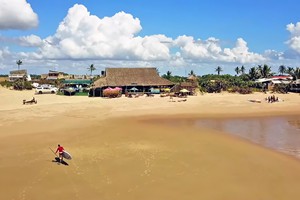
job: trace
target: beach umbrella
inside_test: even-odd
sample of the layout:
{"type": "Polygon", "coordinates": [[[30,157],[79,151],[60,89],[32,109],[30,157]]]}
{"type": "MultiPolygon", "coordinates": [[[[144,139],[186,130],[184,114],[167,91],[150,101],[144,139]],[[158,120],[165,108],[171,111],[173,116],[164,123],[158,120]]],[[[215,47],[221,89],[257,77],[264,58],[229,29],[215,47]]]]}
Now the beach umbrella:
{"type": "Polygon", "coordinates": [[[190,91],[186,89],[181,89],[180,92],[183,93],[189,93],[190,91]]]}
{"type": "Polygon", "coordinates": [[[123,89],[119,87],[116,87],[113,89],[121,91],[123,89]]]}
{"type": "Polygon", "coordinates": [[[103,90],[104,91],[111,91],[113,89],[109,87],[103,90]]]}
{"type": "Polygon", "coordinates": [[[129,90],[131,91],[135,91],[133,92],[138,91],[138,89],[134,87],[129,90]]]}

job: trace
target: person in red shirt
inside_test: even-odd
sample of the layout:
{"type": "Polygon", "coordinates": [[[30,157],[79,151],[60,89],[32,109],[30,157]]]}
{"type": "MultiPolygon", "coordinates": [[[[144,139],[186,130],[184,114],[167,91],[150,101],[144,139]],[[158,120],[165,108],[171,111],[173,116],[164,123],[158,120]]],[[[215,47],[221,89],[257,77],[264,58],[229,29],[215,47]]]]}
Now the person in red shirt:
{"type": "Polygon", "coordinates": [[[58,145],[57,149],[55,153],[55,155],[58,151],[59,152],[59,156],[60,162],[64,159],[63,158],[64,147],[59,144],[58,145]]]}

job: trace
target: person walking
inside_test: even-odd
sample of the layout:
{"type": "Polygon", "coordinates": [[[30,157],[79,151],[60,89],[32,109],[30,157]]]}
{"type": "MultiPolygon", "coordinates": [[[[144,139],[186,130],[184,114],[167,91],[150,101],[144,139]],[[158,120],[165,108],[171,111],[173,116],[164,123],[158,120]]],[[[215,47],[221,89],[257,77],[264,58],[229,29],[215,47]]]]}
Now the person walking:
{"type": "Polygon", "coordinates": [[[61,163],[63,161],[63,157],[64,147],[59,144],[58,145],[57,149],[55,153],[55,155],[58,151],[59,154],[59,158],[61,163]]]}

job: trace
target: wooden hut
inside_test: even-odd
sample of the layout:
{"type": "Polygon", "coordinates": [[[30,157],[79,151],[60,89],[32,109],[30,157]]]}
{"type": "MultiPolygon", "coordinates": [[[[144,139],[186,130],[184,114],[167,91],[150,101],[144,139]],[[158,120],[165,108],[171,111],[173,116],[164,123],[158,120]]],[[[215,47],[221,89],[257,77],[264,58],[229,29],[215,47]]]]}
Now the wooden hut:
{"type": "Polygon", "coordinates": [[[105,72],[104,72],[102,77],[94,82],[93,86],[90,91],[89,95],[94,97],[98,96],[103,97],[103,90],[109,87],[113,88],[116,87],[122,88],[122,93],[132,92],[132,88],[137,88],[134,92],[141,93],[150,92],[150,88],[161,88],[170,87],[174,86],[174,83],[170,81],[159,76],[155,68],[106,68],[105,72]]]}
{"type": "Polygon", "coordinates": [[[174,90],[177,94],[180,90],[184,89],[188,90],[189,92],[190,90],[189,95],[194,95],[196,94],[196,90],[199,86],[198,83],[198,79],[196,75],[190,75],[185,82],[180,82],[178,86],[174,87],[174,90]]]}

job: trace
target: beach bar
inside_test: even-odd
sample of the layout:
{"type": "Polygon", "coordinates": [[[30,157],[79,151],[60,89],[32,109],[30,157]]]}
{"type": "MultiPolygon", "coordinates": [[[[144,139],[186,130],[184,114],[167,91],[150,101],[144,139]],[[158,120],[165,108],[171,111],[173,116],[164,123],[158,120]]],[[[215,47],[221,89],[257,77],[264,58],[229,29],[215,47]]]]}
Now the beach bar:
{"type": "Polygon", "coordinates": [[[125,94],[129,92],[142,93],[150,92],[154,88],[160,89],[173,87],[175,84],[172,82],[159,76],[157,72],[156,68],[106,68],[104,73],[103,71],[103,77],[102,77],[94,82],[93,86],[90,90],[89,95],[91,97],[103,97],[103,91],[108,88],[115,88],[117,87],[122,89],[122,93],[125,94]]]}

